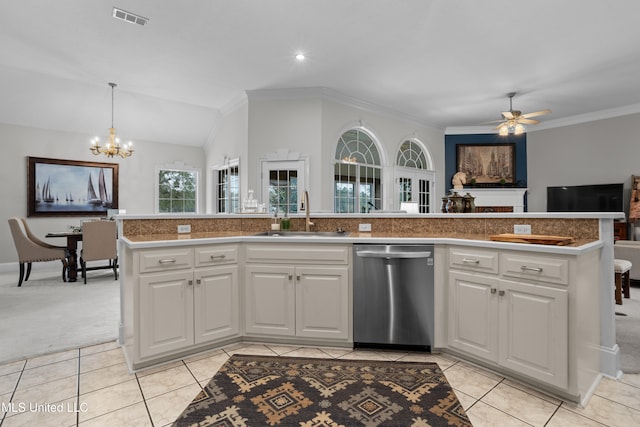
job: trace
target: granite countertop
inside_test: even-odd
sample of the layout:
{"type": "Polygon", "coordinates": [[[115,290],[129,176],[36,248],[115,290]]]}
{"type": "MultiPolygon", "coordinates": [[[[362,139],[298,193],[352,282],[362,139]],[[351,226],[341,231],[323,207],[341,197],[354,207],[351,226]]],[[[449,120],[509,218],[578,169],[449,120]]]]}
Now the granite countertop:
{"type": "Polygon", "coordinates": [[[603,242],[596,239],[581,239],[571,244],[562,246],[519,243],[496,242],[490,240],[489,236],[482,234],[464,234],[410,233],[372,232],[373,233],[352,232],[345,236],[295,236],[277,237],[255,235],[261,232],[251,231],[229,231],[225,232],[204,232],[185,234],[160,234],[125,236],[121,239],[128,247],[141,249],[155,247],[221,243],[254,242],[310,243],[311,242],[355,244],[361,243],[416,244],[462,244],[471,246],[488,247],[499,249],[512,249],[542,252],[574,254],[589,251],[602,246],[603,242]]]}

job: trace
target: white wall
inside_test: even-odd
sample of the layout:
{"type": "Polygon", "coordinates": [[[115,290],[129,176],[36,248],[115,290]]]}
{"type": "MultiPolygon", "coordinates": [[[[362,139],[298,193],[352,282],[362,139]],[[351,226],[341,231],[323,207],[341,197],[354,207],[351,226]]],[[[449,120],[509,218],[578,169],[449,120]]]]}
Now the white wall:
{"type": "Polygon", "coordinates": [[[527,133],[528,203],[529,212],[546,211],[546,186],[625,183],[625,210],[628,214],[628,208],[632,175],[640,175],[640,144],[637,139],[640,134],[640,114],[630,115],[527,133]]]}
{"type": "Polygon", "coordinates": [[[246,194],[248,182],[248,168],[242,166],[247,163],[248,155],[248,106],[247,102],[243,102],[222,117],[220,122],[218,131],[208,143],[205,149],[206,155],[206,213],[215,213],[215,205],[213,168],[225,165],[225,159],[229,160],[239,158],[241,163],[240,172],[240,178],[241,194],[246,194]]]}
{"type": "Polygon", "coordinates": [[[444,191],[444,131],[434,129],[394,115],[377,112],[355,106],[348,105],[331,99],[326,99],[323,104],[322,115],[322,137],[323,151],[321,160],[322,168],[318,173],[322,175],[320,182],[322,190],[322,208],[333,210],[333,178],[334,170],[333,163],[337,141],[344,131],[353,126],[362,123],[362,126],[373,133],[382,147],[385,170],[383,193],[383,209],[398,209],[398,206],[393,206],[393,174],[392,169],[396,159],[397,152],[402,142],[409,138],[416,138],[424,144],[434,162],[434,168],[437,172],[436,185],[434,192],[434,209],[438,208],[435,195],[444,191]]]}
{"type": "Polygon", "coordinates": [[[320,187],[320,179],[316,164],[321,159],[321,128],[320,123],[322,111],[320,99],[311,97],[303,90],[299,91],[279,91],[249,92],[248,141],[248,160],[243,166],[248,168],[248,188],[254,189],[256,197],[259,201],[266,203],[266,195],[261,195],[260,159],[284,149],[310,158],[310,168],[309,181],[305,183],[305,187],[310,190],[311,205],[318,208],[319,198],[316,188],[320,187]]]}
{"type": "MultiPolygon", "coordinates": [[[[432,156],[438,174],[436,192],[444,186],[444,132],[432,129],[395,115],[349,103],[337,98],[320,88],[287,90],[253,91],[248,93],[249,108],[248,113],[248,161],[241,163],[241,168],[249,168],[249,188],[254,188],[260,195],[259,159],[279,150],[285,149],[309,156],[309,181],[305,184],[310,192],[312,210],[333,210],[333,159],[337,142],[342,133],[362,121],[362,125],[374,133],[381,143],[387,166],[393,164],[397,150],[404,139],[415,137],[422,141],[432,156]]],[[[385,178],[385,208],[389,208],[393,194],[391,168],[385,178]]]]}
{"type": "MultiPolygon", "coordinates": [[[[71,160],[115,163],[119,163],[119,207],[132,214],[152,214],[154,210],[154,179],[156,166],[180,162],[199,168],[204,172],[204,152],[202,148],[196,147],[140,141],[135,141],[135,152],[132,157],[125,159],[109,159],[103,156],[95,156],[89,152],[90,141],[93,135],[89,135],[0,124],[0,142],[4,150],[0,165],[0,180],[3,184],[0,188],[0,217],[4,223],[0,228],[0,264],[17,262],[17,256],[8,225],[7,219],[14,216],[27,217],[27,157],[39,157],[71,160]]],[[[47,232],[67,229],[69,225],[78,225],[83,217],[28,217],[29,226],[37,235],[43,238],[47,232]]],[[[50,243],[63,245],[65,241],[53,239],[50,243]]],[[[204,202],[204,192],[200,196],[204,202]]]]}

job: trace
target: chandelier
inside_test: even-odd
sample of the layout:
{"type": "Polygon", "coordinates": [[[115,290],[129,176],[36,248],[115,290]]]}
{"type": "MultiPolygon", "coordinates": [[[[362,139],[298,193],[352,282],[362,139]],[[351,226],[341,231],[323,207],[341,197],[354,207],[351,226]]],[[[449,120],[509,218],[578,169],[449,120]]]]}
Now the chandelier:
{"type": "Polygon", "coordinates": [[[120,145],[120,140],[116,135],[116,131],[114,127],[114,88],[118,85],[115,83],[110,83],[112,94],[112,105],[111,114],[112,118],[107,141],[104,146],[101,146],[99,138],[95,137],[91,142],[90,150],[95,155],[103,154],[111,158],[117,155],[123,158],[130,157],[133,153],[133,146],[131,141],[124,145],[120,145]]]}

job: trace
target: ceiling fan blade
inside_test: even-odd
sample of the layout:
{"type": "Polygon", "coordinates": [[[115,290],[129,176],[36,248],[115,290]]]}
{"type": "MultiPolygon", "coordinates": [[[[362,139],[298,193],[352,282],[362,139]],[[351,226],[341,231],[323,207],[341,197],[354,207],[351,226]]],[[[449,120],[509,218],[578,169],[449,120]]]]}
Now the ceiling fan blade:
{"type": "Polygon", "coordinates": [[[514,117],[513,113],[510,111],[506,111],[508,112],[502,112],[502,115],[505,119],[510,120],[508,119],[513,119],[514,117]]]}
{"type": "Polygon", "coordinates": [[[506,121],[503,119],[499,120],[496,120],[479,123],[482,124],[488,124],[504,122],[506,121]]]}
{"type": "Polygon", "coordinates": [[[518,122],[522,124],[538,124],[539,122],[539,121],[534,119],[524,118],[523,119],[522,117],[518,119],[518,122]]]}
{"type": "Polygon", "coordinates": [[[546,110],[536,111],[538,112],[527,113],[520,116],[520,117],[524,118],[537,117],[535,116],[545,115],[551,113],[551,110],[549,109],[544,109],[546,110]]]}
{"type": "Polygon", "coordinates": [[[502,123],[495,127],[494,129],[500,129],[508,125],[507,124],[505,121],[504,123],[502,123]]]}

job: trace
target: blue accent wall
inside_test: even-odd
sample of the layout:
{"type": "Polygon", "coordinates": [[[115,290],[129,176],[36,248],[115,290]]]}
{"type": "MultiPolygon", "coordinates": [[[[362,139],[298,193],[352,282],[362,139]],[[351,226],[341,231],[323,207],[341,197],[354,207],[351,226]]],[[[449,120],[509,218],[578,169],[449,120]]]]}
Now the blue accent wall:
{"type": "Polygon", "coordinates": [[[527,187],[527,167],[526,144],[526,133],[519,135],[500,136],[496,134],[475,134],[453,135],[445,135],[445,194],[452,186],[451,181],[456,171],[456,146],[459,144],[489,144],[514,143],[516,152],[515,169],[515,174],[516,187],[527,187]]]}

